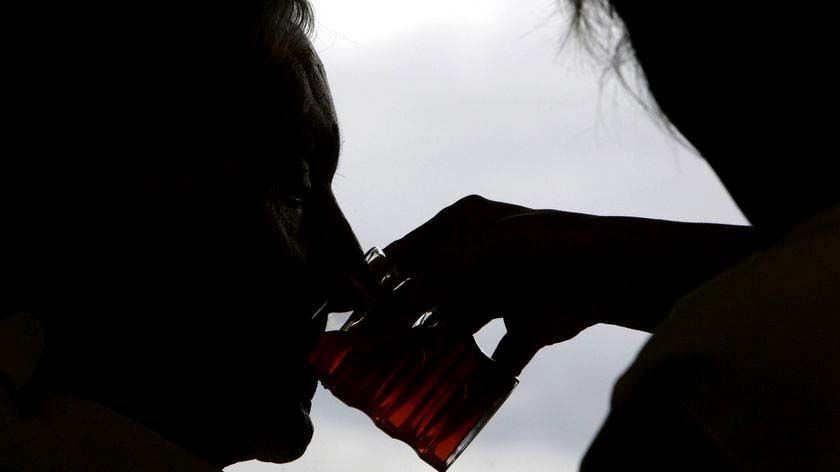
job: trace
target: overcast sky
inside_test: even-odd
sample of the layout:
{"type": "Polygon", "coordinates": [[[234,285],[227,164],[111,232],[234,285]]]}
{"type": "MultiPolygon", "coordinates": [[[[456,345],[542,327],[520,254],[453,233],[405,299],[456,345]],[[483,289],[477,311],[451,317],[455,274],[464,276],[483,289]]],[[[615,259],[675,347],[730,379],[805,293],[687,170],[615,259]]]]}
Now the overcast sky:
{"type": "MultiPolygon", "coordinates": [[[[313,0],[318,23],[315,43],[327,70],[343,135],[342,156],[333,189],[364,247],[383,246],[413,229],[459,198],[472,193],[527,206],[602,214],[622,214],[681,220],[746,224],[744,219],[707,165],[660,128],[614,80],[599,88],[600,68],[573,47],[558,49],[565,22],[552,0],[426,0],[420,3],[386,0],[313,0]]],[[[613,382],[630,363],[647,335],[618,327],[598,326],[563,344],[544,349],[520,376],[520,384],[490,423],[449,471],[456,472],[574,470],[605,416],[613,382]]],[[[408,447],[378,431],[364,415],[347,407],[319,388],[312,410],[316,436],[303,459],[281,466],[248,462],[227,468],[232,472],[432,471],[408,447]]],[[[503,329],[499,322],[479,334],[488,351],[503,329]]]]}

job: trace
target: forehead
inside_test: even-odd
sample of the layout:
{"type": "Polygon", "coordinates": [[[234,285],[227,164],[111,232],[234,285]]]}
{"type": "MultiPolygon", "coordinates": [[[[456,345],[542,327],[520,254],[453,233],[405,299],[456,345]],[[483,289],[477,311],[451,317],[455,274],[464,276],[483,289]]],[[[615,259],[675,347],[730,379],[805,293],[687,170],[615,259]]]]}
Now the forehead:
{"type": "Polygon", "coordinates": [[[252,55],[238,54],[231,60],[220,60],[208,65],[193,67],[174,80],[159,84],[153,104],[157,111],[150,126],[131,128],[142,135],[135,141],[149,151],[137,157],[142,175],[168,188],[170,181],[176,188],[184,187],[179,182],[198,185],[209,185],[214,189],[231,185],[253,186],[254,182],[277,181],[299,172],[301,161],[306,161],[312,169],[325,175],[335,167],[338,155],[339,135],[332,99],[321,62],[307,40],[303,47],[287,55],[266,60],[252,55]]]}
{"type": "MultiPolygon", "coordinates": [[[[301,160],[309,161],[311,167],[334,167],[338,156],[339,138],[335,112],[323,67],[312,46],[306,41],[298,48],[282,56],[267,58],[243,54],[224,66],[219,75],[212,78],[213,88],[207,94],[206,113],[190,113],[201,126],[195,126],[189,120],[185,126],[200,130],[195,143],[214,155],[224,155],[225,167],[235,174],[250,169],[262,178],[294,172],[301,160]]],[[[210,158],[201,162],[209,163],[215,159],[210,158]]]]}
{"type": "Polygon", "coordinates": [[[337,139],[338,129],[336,114],[323,65],[309,41],[305,40],[295,48],[286,54],[253,64],[243,83],[245,106],[249,124],[261,133],[263,138],[272,139],[280,135],[285,142],[298,141],[308,146],[316,145],[337,139]]]}
{"type": "Polygon", "coordinates": [[[337,121],[335,110],[324,67],[314,48],[307,39],[295,53],[288,58],[293,73],[300,87],[302,111],[305,116],[310,116],[315,120],[329,126],[335,125],[337,121]]]}
{"type": "Polygon", "coordinates": [[[286,132],[294,133],[287,137],[302,147],[303,157],[315,166],[334,167],[338,157],[339,139],[339,132],[336,113],[323,64],[309,41],[307,39],[302,45],[286,58],[280,68],[283,72],[278,84],[285,89],[286,99],[281,101],[289,104],[288,112],[292,122],[286,132]]]}

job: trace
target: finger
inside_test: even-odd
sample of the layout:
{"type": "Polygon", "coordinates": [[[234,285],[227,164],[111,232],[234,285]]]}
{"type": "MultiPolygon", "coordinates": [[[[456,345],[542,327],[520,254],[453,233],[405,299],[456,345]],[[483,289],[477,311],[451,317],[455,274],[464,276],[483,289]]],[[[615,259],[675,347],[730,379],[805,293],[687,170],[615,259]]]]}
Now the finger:
{"type": "Polygon", "coordinates": [[[377,332],[393,332],[413,327],[422,317],[424,326],[434,325],[447,330],[459,333],[473,334],[478,331],[493,318],[490,311],[484,308],[486,304],[477,302],[481,298],[464,289],[452,290],[453,283],[443,282],[441,277],[428,277],[422,274],[408,279],[396,287],[393,292],[384,297],[365,314],[364,329],[377,332]]]}
{"type": "Polygon", "coordinates": [[[500,367],[510,372],[515,376],[519,375],[527,364],[532,360],[534,356],[543,346],[527,339],[509,333],[504,335],[498,344],[494,352],[492,357],[500,367]]]}
{"type": "Polygon", "coordinates": [[[441,296],[440,287],[423,275],[416,275],[405,280],[396,286],[394,290],[388,293],[382,294],[364,315],[363,321],[358,324],[359,328],[373,332],[386,332],[410,328],[419,317],[439,303],[441,296]]]}
{"type": "Polygon", "coordinates": [[[442,255],[446,255],[449,250],[460,250],[459,244],[470,244],[470,238],[467,234],[479,234],[487,230],[498,219],[517,213],[531,211],[521,206],[489,200],[476,195],[471,195],[461,199],[438,213],[431,219],[402,238],[389,244],[384,251],[401,269],[406,274],[414,273],[421,270],[428,270],[436,266],[442,255]]]}
{"type": "Polygon", "coordinates": [[[332,295],[329,302],[329,312],[347,312],[360,305],[371,298],[372,294],[375,290],[375,280],[368,269],[366,272],[361,270],[356,273],[344,277],[334,283],[334,287],[331,291],[332,295]]]}
{"type": "Polygon", "coordinates": [[[447,301],[435,308],[433,315],[428,321],[449,331],[461,334],[472,335],[478,332],[488,323],[493,319],[499,317],[483,303],[476,303],[475,300],[479,297],[471,296],[467,292],[462,292],[463,297],[456,298],[452,297],[447,301]]]}

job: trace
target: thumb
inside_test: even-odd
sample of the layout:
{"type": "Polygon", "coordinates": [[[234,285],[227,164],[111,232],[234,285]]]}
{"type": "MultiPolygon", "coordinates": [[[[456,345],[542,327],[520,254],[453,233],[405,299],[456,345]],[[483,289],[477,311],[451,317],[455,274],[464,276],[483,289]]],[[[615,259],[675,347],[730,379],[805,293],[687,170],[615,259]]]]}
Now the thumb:
{"type": "Polygon", "coordinates": [[[514,335],[507,333],[502,338],[494,351],[492,358],[501,367],[509,371],[515,376],[519,375],[524,368],[531,360],[534,356],[544,345],[528,340],[520,336],[514,335]]]}

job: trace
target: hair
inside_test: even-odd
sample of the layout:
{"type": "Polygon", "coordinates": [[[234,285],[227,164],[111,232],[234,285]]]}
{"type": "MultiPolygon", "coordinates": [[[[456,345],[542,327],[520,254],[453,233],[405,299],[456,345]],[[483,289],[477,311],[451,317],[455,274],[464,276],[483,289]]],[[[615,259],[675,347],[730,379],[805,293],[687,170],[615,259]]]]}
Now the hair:
{"type": "Polygon", "coordinates": [[[255,0],[262,5],[261,12],[257,12],[257,18],[252,33],[255,45],[264,50],[271,56],[281,56],[292,48],[299,47],[306,37],[313,33],[314,25],[314,15],[308,0],[255,0]]]}
{"type": "Polygon", "coordinates": [[[569,39],[573,34],[587,52],[597,59],[605,62],[613,70],[617,72],[632,59],[632,48],[623,23],[609,0],[563,0],[572,7],[569,23],[568,33],[564,41],[569,39]]]}
{"type": "Polygon", "coordinates": [[[561,43],[563,47],[572,39],[576,40],[588,54],[605,65],[604,73],[601,78],[602,82],[611,76],[617,78],[620,83],[643,109],[654,118],[654,122],[688,149],[693,149],[693,145],[685,139],[659,107],[648,89],[644,71],[637,61],[630,36],[621,17],[616,10],[611,0],[559,0],[561,9],[567,5],[571,7],[568,30],[561,43]],[[632,81],[628,79],[628,74],[632,75],[632,81]]]}

